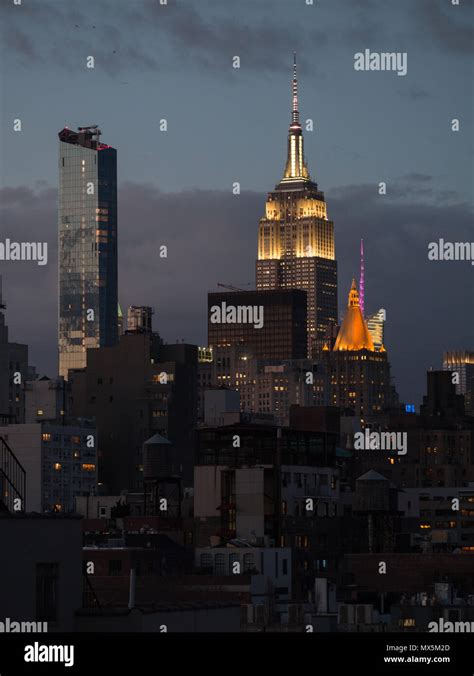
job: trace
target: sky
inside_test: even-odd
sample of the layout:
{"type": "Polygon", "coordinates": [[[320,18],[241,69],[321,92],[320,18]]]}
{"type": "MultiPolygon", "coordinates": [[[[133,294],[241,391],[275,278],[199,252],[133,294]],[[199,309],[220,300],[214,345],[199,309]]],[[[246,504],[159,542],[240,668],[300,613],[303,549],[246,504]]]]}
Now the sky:
{"type": "Polygon", "coordinates": [[[395,383],[403,401],[421,403],[428,367],[440,368],[445,349],[474,349],[474,266],[468,261],[428,261],[428,244],[441,238],[454,242],[473,242],[472,84],[473,6],[464,0],[384,0],[279,0],[167,0],[25,0],[0,2],[1,46],[0,91],[0,240],[49,242],[49,263],[41,268],[33,262],[0,262],[11,339],[29,344],[32,364],[52,377],[57,372],[57,133],[65,126],[100,125],[103,141],[117,148],[119,181],[119,294],[121,305],[152,305],[155,309],[154,326],[169,343],[179,340],[205,345],[207,336],[207,294],[219,282],[238,286],[255,283],[258,222],[263,215],[266,194],[280,180],[285,163],[287,131],[290,120],[293,51],[297,52],[301,119],[313,121],[313,131],[305,131],[305,153],[312,178],[326,194],[329,216],[334,222],[339,275],[339,310],[343,314],[352,277],[358,277],[360,237],[365,238],[366,310],[387,309],[386,343],[395,383]],[[407,54],[407,74],[354,70],[354,54],[367,50],[407,54]],[[159,258],[160,245],[168,246],[168,259],[159,258]],[[241,195],[233,194],[233,182],[241,183],[241,195]],[[378,194],[381,181],[387,184],[387,195],[378,194]],[[21,131],[13,131],[15,119],[21,119],[21,131]],[[452,119],[459,119],[459,131],[452,131],[452,119]],[[89,56],[94,56],[94,68],[85,67],[89,56]],[[240,68],[232,68],[235,56],[240,57],[240,68]],[[167,120],[167,131],[159,131],[162,119],[167,120]]]}

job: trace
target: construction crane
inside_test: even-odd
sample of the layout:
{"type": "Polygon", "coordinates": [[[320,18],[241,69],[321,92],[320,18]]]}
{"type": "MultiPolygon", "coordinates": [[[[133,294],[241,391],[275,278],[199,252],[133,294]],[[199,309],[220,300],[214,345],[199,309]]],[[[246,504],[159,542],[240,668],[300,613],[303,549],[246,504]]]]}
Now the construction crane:
{"type": "MultiPolygon", "coordinates": [[[[245,289],[231,285],[229,285],[221,283],[217,283],[217,286],[220,287],[233,291],[245,291],[245,289]]],[[[252,284],[248,283],[246,283],[241,286],[249,286],[252,284]]]]}

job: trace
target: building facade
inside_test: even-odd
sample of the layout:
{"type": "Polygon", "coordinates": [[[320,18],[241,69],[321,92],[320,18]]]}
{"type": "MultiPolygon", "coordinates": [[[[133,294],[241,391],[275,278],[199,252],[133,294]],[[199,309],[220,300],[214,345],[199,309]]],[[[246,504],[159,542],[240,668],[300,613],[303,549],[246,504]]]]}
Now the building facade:
{"type": "Polygon", "coordinates": [[[0,426],[0,434],[5,440],[26,472],[26,511],[42,513],[50,512],[61,513],[74,513],[76,496],[96,495],[97,486],[97,449],[96,430],[91,426],[66,426],[43,423],[0,426]]]}
{"type": "Polygon", "coordinates": [[[69,369],[83,368],[86,363],[86,349],[112,345],[117,342],[118,324],[117,221],[117,154],[115,149],[100,142],[100,131],[95,127],[80,127],[77,132],[64,128],[59,134],[59,207],[58,220],[59,242],[59,374],[67,379],[69,369]]]}
{"type": "Polygon", "coordinates": [[[375,313],[371,315],[367,318],[367,326],[373,342],[375,348],[379,349],[384,346],[384,339],[385,325],[386,313],[385,309],[381,308],[375,313]]]}
{"type": "Polygon", "coordinates": [[[212,348],[239,346],[247,349],[254,357],[262,359],[297,359],[306,357],[307,332],[306,323],[307,319],[306,294],[303,290],[243,291],[208,294],[208,344],[212,348]],[[232,314],[235,307],[235,321],[232,314]]]}
{"type": "Polygon", "coordinates": [[[459,351],[448,351],[443,354],[443,370],[451,371],[453,382],[456,386],[456,393],[464,395],[465,410],[467,414],[474,417],[474,351],[461,350],[459,351]]]}
{"type": "Polygon", "coordinates": [[[47,421],[65,422],[71,404],[70,397],[70,384],[62,378],[51,379],[46,376],[26,382],[25,387],[25,422],[28,423],[47,421]]]}
{"type": "Polygon", "coordinates": [[[292,120],[289,130],[287,160],[282,180],[268,196],[265,209],[265,216],[260,220],[258,240],[258,259],[256,265],[256,287],[261,290],[298,288],[307,291],[307,356],[312,356],[315,351],[322,348],[328,325],[337,322],[337,266],[335,251],[333,222],[328,219],[325,197],[316,183],[311,180],[304,155],[302,127],[299,118],[296,70],[295,62],[293,80],[293,101],[292,120]]]}
{"type": "Polygon", "coordinates": [[[126,489],[143,487],[143,444],[154,434],[160,434],[174,443],[176,461],[181,467],[184,480],[192,481],[192,467],[197,408],[197,347],[185,344],[164,345],[158,334],[132,332],[124,334],[117,345],[88,351],[87,367],[71,376],[72,383],[73,415],[82,418],[95,419],[98,430],[99,462],[99,479],[109,490],[119,492],[126,489]]]}
{"type": "Polygon", "coordinates": [[[378,350],[374,345],[372,338],[361,312],[355,280],[353,280],[349,296],[346,314],[332,350],[326,343],[324,350],[326,365],[328,401],[329,405],[352,410],[356,416],[365,416],[379,413],[393,405],[396,399],[390,380],[390,367],[387,357],[387,353],[383,345],[378,350]]]}

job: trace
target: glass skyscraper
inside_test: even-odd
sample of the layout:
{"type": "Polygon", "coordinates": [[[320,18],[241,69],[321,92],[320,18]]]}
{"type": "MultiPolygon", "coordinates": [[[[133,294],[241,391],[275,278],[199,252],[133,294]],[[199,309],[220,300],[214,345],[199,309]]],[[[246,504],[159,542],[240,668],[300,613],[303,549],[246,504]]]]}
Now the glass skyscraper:
{"type": "Polygon", "coordinates": [[[117,211],[117,154],[115,149],[100,142],[100,130],[95,127],[79,127],[77,133],[65,127],[59,134],[59,200],[58,223],[59,238],[58,247],[59,273],[59,374],[67,378],[68,370],[86,367],[86,349],[114,345],[118,339],[117,211]]]}

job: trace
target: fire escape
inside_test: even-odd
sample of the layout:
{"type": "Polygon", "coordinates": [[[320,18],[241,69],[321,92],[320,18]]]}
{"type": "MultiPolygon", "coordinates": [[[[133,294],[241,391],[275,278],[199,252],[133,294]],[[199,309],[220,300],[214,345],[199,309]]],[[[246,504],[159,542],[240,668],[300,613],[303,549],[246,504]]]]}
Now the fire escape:
{"type": "Polygon", "coordinates": [[[0,436],[0,513],[25,512],[26,485],[26,472],[4,439],[0,436]]]}

